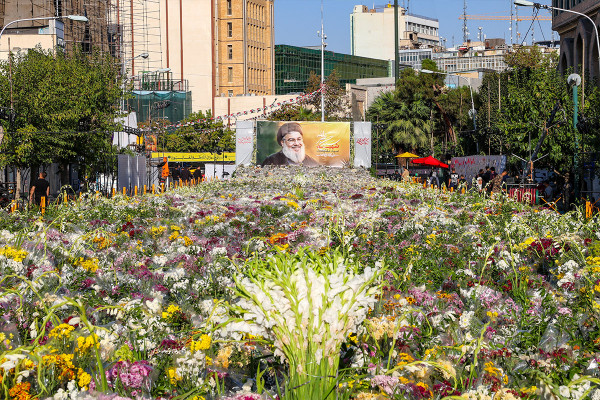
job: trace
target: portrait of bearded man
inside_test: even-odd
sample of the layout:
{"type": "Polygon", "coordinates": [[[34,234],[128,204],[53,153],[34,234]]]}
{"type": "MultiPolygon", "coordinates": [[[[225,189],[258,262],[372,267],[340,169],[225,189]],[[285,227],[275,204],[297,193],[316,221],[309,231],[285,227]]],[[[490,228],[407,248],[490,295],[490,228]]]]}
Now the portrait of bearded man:
{"type": "Polygon", "coordinates": [[[289,165],[319,166],[319,163],[307,155],[303,139],[303,133],[300,124],[294,122],[290,122],[282,125],[277,132],[277,142],[283,148],[278,152],[270,155],[263,161],[262,166],[269,165],[280,165],[278,166],[289,165]]]}

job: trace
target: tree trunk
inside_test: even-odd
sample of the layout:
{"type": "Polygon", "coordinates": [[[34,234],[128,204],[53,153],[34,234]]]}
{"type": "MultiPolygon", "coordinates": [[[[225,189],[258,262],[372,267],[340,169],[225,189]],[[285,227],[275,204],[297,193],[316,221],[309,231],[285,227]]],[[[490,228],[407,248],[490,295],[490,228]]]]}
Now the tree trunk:
{"type": "Polygon", "coordinates": [[[18,167],[16,167],[15,174],[15,182],[16,180],[15,187],[15,198],[18,202],[21,196],[21,169],[18,167]]]}

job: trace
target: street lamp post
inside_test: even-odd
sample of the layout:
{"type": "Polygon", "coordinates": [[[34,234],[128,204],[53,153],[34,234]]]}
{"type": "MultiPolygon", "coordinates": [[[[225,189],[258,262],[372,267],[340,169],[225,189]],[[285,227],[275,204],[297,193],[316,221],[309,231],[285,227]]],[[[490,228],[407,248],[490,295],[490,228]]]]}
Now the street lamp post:
{"type": "MultiPolygon", "coordinates": [[[[585,14],[576,11],[545,5],[527,0],[514,0],[514,4],[518,6],[533,7],[539,9],[554,10],[566,12],[578,15],[585,18],[590,21],[590,22],[594,28],[594,32],[596,37],[596,43],[599,56],[600,54],[600,35],[598,31],[598,28],[592,18],[585,14]]],[[[598,73],[600,76],[600,57],[599,60],[599,66],[598,73]]]]}
{"type": "Polygon", "coordinates": [[[321,0],[321,30],[319,34],[321,39],[321,120],[323,123],[325,119],[324,98],[324,75],[325,71],[324,64],[324,50],[326,46],[325,41],[327,37],[324,32],[324,23],[323,18],[324,20],[323,0],[321,0]]]}
{"type": "Polygon", "coordinates": [[[122,64],[122,70],[121,70],[123,82],[122,83],[122,93],[121,108],[121,112],[125,112],[125,98],[126,76],[127,64],[135,59],[140,58],[146,59],[150,56],[149,55],[148,53],[142,53],[130,59],[125,59],[122,64]]]}
{"type": "Polygon", "coordinates": [[[5,25],[0,32],[0,40],[2,35],[7,27],[11,25],[16,23],[29,21],[46,20],[55,20],[65,18],[76,21],[83,22],[87,22],[89,21],[87,17],[78,15],[69,15],[62,17],[57,16],[47,17],[40,17],[30,18],[18,19],[10,22],[5,25]]]}

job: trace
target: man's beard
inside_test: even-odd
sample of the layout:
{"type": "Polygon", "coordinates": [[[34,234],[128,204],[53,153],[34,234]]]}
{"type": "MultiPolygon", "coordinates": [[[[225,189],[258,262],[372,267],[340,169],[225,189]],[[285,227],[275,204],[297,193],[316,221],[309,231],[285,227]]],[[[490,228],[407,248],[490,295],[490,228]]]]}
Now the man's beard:
{"type": "Polygon", "coordinates": [[[304,161],[305,157],[305,147],[303,146],[301,147],[299,152],[297,152],[290,147],[285,143],[284,144],[282,148],[282,151],[285,156],[293,162],[297,164],[301,164],[304,161]]]}

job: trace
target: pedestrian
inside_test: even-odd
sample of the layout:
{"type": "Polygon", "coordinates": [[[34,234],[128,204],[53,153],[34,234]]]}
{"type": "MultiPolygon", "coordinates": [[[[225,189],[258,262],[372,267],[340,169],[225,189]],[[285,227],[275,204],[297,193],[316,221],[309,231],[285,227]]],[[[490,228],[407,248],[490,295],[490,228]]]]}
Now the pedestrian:
{"type": "Polygon", "coordinates": [[[194,170],[193,177],[197,183],[202,179],[202,172],[200,167],[198,167],[194,170]]]}
{"type": "Polygon", "coordinates": [[[180,166],[176,166],[172,171],[171,173],[174,184],[175,185],[177,184],[181,177],[181,168],[180,166]]]}
{"type": "Polygon", "coordinates": [[[448,188],[451,190],[457,190],[458,186],[459,179],[459,175],[456,172],[454,167],[452,167],[450,175],[448,182],[448,188]]]}
{"type": "Polygon", "coordinates": [[[410,173],[408,169],[409,168],[404,168],[404,170],[402,174],[402,181],[405,182],[409,182],[410,178],[410,173]]]}
{"type": "Polygon", "coordinates": [[[501,193],[504,179],[508,172],[506,170],[501,173],[502,174],[496,175],[496,177],[490,182],[491,190],[491,194],[492,198],[496,197],[497,195],[501,193]]]}
{"type": "Polygon", "coordinates": [[[186,186],[189,182],[191,174],[187,166],[184,166],[182,170],[181,169],[180,177],[181,179],[184,183],[186,186]]]}
{"type": "Polygon", "coordinates": [[[40,206],[42,197],[45,197],[45,204],[47,205],[48,200],[49,196],[49,190],[50,186],[49,182],[44,178],[48,177],[46,172],[40,172],[38,177],[31,185],[30,189],[29,204],[34,204],[40,206]]]}
{"type": "Polygon", "coordinates": [[[435,171],[433,171],[430,173],[430,177],[429,182],[431,187],[434,187],[439,188],[439,180],[435,171]]]}

